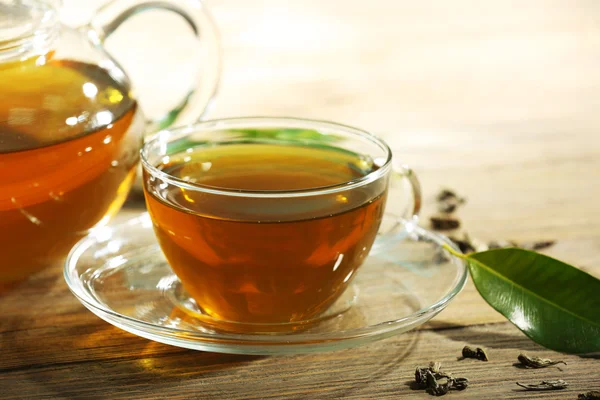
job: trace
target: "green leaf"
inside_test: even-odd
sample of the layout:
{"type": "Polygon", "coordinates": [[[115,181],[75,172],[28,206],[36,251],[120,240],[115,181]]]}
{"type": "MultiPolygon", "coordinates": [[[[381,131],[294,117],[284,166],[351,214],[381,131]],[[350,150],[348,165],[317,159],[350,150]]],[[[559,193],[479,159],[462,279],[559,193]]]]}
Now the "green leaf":
{"type": "MultiPolygon", "coordinates": [[[[308,129],[282,128],[261,128],[259,129],[231,129],[227,132],[235,133],[235,137],[229,140],[220,140],[218,144],[267,143],[306,146],[325,149],[356,156],[358,154],[335,145],[335,143],[344,139],[341,136],[332,134],[324,134],[317,131],[308,129]]],[[[179,152],[191,147],[202,146],[214,143],[209,140],[200,140],[193,138],[184,137],[168,144],[169,153],[172,154],[179,152]]]]}
{"type": "Polygon", "coordinates": [[[502,314],[536,343],[553,350],[576,354],[600,352],[600,280],[568,264],[544,255],[531,251],[510,248],[493,250],[465,255],[454,254],[464,258],[468,263],[471,275],[477,289],[484,299],[495,309],[502,314]]]}
{"type": "Polygon", "coordinates": [[[309,129],[285,128],[262,128],[260,129],[232,129],[231,132],[235,132],[249,138],[271,139],[290,140],[296,141],[303,140],[308,140],[312,142],[316,142],[327,143],[339,141],[342,138],[337,135],[329,134],[324,134],[318,131],[309,129]]]}

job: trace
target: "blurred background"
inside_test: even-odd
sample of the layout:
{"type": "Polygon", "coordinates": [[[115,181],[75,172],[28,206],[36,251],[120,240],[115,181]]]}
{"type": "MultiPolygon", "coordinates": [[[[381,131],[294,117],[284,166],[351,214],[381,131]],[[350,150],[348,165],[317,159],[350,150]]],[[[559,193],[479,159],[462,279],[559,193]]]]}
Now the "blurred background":
{"type": "MultiPolygon", "coordinates": [[[[454,187],[469,198],[462,220],[482,236],[533,238],[562,236],[589,238],[600,222],[600,209],[590,216],[589,206],[600,175],[600,2],[593,0],[561,1],[546,0],[506,1],[455,0],[450,2],[424,1],[292,0],[206,0],[221,32],[223,51],[223,72],[216,106],[207,118],[255,115],[297,116],[331,120],[360,127],[386,138],[400,160],[416,168],[428,197],[444,185],[454,187]]],[[[174,14],[152,11],[134,17],[109,38],[107,47],[129,72],[145,111],[151,114],[168,108],[184,90],[193,73],[187,61],[193,40],[186,25],[174,14]]],[[[72,26],[86,22],[104,0],[64,0],[63,21],[72,26]]]]}

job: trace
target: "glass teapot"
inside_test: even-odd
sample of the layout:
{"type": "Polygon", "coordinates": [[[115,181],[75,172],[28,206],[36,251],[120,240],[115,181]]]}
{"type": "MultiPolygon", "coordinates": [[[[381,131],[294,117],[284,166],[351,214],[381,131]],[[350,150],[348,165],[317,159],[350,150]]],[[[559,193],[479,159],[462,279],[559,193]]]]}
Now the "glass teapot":
{"type": "Polygon", "coordinates": [[[217,32],[209,15],[198,0],[116,0],[99,9],[89,24],[74,30],[61,24],[58,15],[60,0],[0,0],[0,292],[47,266],[62,261],[74,243],[94,227],[104,223],[120,209],[135,179],[143,133],[173,124],[186,123],[199,119],[206,110],[216,91],[220,64],[217,32]],[[103,41],[133,14],[156,7],[178,13],[191,27],[199,44],[193,50],[199,52],[197,77],[180,103],[161,117],[146,120],[133,93],[130,81],[123,69],[103,48],[103,41]]]}

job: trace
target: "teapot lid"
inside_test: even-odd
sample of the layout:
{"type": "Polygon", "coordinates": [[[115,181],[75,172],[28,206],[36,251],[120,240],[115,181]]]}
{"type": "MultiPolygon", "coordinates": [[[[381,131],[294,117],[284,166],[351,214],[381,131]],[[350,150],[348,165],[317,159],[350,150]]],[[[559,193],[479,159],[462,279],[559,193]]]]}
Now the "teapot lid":
{"type": "Polygon", "coordinates": [[[11,61],[28,58],[34,55],[45,54],[49,50],[51,42],[55,39],[58,33],[58,10],[60,6],[60,0],[0,0],[0,61],[11,61]]]}

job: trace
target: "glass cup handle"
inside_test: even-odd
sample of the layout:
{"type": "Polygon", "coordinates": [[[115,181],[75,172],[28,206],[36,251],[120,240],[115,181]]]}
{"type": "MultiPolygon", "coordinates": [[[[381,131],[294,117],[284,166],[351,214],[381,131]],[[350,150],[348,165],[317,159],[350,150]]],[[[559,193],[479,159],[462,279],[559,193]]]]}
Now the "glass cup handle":
{"type": "Polygon", "coordinates": [[[181,16],[191,27],[196,37],[202,41],[202,45],[193,50],[201,52],[197,67],[196,81],[191,86],[181,101],[173,108],[159,118],[147,120],[147,132],[159,130],[176,123],[190,123],[201,119],[209,109],[217,90],[221,67],[221,57],[218,32],[211,16],[199,0],[162,0],[158,1],[136,0],[116,0],[108,3],[98,9],[87,27],[89,39],[100,45],[124,22],[132,16],[141,12],[153,9],[161,9],[171,11],[181,16]]]}
{"type": "Polygon", "coordinates": [[[408,183],[411,190],[411,199],[408,203],[404,211],[400,216],[402,218],[408,223],[418,223],[418,218],[422,203],[421,187],[418,179],[413,170],[406,165],[399,165],[393,162],[392,167],[392,178],[395,180],[402,180],[408,183]]]}
{"type": "Polygon", "coordinates": [[[396,194],[395,190],[388,195],[388,207],[391,201],[401,201],[406,204],[402,212],[398,212],[395,208],[392,213],[387,214],[393,218],[389,218],[380,227],[377,238],[371,249],[370,254],[377,254],[390,251],[389,245],[397,242],[397,241],[413,231],[418,222],[418,216],[421,208],[422,200],[420,183],[414,171],[407,166],[398,164],[393,161],[390,176],[389,187],[400,184],[403,185],[401,192],[407,195],[408,199],[398,199],[394,198],[396,194]],[[406,190],[407,185],[409,190],[406,190]]]}

